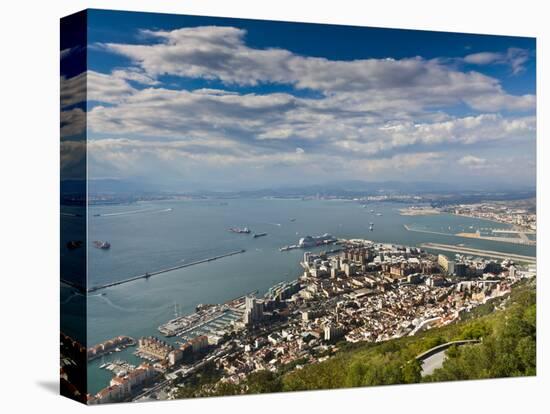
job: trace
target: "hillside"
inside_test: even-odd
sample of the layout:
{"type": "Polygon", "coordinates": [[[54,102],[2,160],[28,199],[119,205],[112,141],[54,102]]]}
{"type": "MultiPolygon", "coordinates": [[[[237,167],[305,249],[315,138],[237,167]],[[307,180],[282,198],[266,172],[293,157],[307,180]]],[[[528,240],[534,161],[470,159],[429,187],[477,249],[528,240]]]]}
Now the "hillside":
{"type": "Polygon", "coordinates": [[[497,301],[480,306],[467,316],[463,321],[425,332],[412,337],[405,337],[380,343],[340,343],[336,352],[323,362],[301,366],[297,363],[280,367],[277,372],[261,371],[254,372],[238,385],[218,382],[219,376],[213,366],[205,370],[203,374],[180,390],[178,397],[199,397],[211,395],[227,395],[290,391],[327,389],[396,384],[536,375],[536,303],[535,280],[523,282],[515,287],[510,295],[497,301]],[[439,344],[462,339],[482,339],[480,344],[448,348],[446,362],[430,376],[421,377],[421,365],[414,357],[439,344]]]}

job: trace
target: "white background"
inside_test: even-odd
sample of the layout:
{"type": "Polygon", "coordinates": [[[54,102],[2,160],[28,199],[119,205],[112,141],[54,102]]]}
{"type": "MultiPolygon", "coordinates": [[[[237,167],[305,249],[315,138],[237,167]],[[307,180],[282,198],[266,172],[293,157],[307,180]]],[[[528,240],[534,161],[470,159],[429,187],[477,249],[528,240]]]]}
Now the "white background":
{"type": "Polygon", "coordinates": [[[548,114],[549,22],[544,0],[498,1],[465,0],[405,1],[320,1],[168,0],[82,1],[78,0],[30,1],[2,1],[0,17],[1,42],[0,83],[0,312],[0,403],[2,412],[80,412],[87,409],[121,413],[161,410],[167,413],[257,411],[262,413],[327,412],[430,412],[467,413],[548,412],[550,386],[547,357],[549,308],[547,303],[548,279],[548,225],[548,191],[543,188],[548,169],[543,162],[549,157],[547,141],[548,123],[544,116],[548,114]],[[443,384],[381,387],[347,390],[192,400],[156,403],[115,405],[98,408],[87,408],[57,395],[58,361],[58,278],[59,212],[58,208],[59,50],[59,18],[87,7],[169,12],[176,13],[310,22],[532,36],[537,36],[538,112],[538,253],[539,263],[538,376],[534,378],[491,380],[443,384]]]}

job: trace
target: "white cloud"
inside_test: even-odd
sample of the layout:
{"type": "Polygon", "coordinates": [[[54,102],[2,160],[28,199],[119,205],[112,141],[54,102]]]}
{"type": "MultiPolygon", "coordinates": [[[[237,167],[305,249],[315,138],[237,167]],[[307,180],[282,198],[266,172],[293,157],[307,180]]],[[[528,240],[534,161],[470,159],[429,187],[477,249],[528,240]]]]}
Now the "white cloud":
{"type": "Polygon", "coordinates": [[[60,99],[61,107],[64,107],[84,102],[86,99],[86,90],[87,86],[86,79],[86,74],[85,72],[71,78],[67,78],[61,75],[60,82],[60,99]]]}
{"type": "Polygon", "coordinates": [[[86,169],[85,163],[86,161],[86,141],[72,141],[66,140],[61,142],[60,147],[60,157],[61,175],[64,179],[75,178],[82,179],[86,169]]]}
{"type": "Polygon", "coordinates": [[[529,54],[527,50],[516,48],[509,48],[507,54],[507,58],[514,74],[520,73],[525,70],[524,65],[529,59],[529,54]]]}
{"type": "Polygon", "coordinates": [[[503,57],[502,53],[486,52],[480,52],[465,56],[464,59],[465,63],[480,65],[485,65],[501,61],[503,57]]]}
{"type": "Polygon", "coordinates": [[[144,85],[157,85],[160,83],[146,74],[136,69],[126,69],[128,70],[117,69],[108,74],[92,71],[84,72],[71,78],[67,78],[62,76],[60,80],[61,106],[66,107],[87,101],[98,101],[106,103],[117,103],[135,93],[136,89],[130,85],[129,80],[144,85]]]}
{"type": "Polygon", "coordinates": [[[60,51],[60,59],[62,60],[68,57],[73,53],[79,49],[79,47],[77,46],[72,48],[67,48],[60,51]]]}
{"type": "Polygon", "coordinates": [[[480,111],[489,111],[496,112],[500,110],[519,111],[527,112],[536,107],[536,97],[532,95],[515,96],[503,94],[495,94],[493,95],[485,95],[471,97],[467,99],[468,104],[473,108],[480,111]]]}
{"type": "Polygon", "coordinates": [[[87,71],[87,88],[88,100],[109,103],[117,103],[133,95],[137,90],[127,81],[133,81],[148,85],[154,85],[159,83],[146,75],[138,71],[132,70],[115,70],[110,74],[105,74],[93,71],[87,71]]]}
{"type": "Polygon", "coordinates": [[[115,133],[127,135],[136,134],[141,136],[196,139],[220,136],[230,140],[266,148],[273,140],[282,142],[276,149],[285,148],[294,150],[299,143],[305,140],[315,142],[316,146],[325,150],[336,150],[358,155],[370,155],[416,145],[431,146],[446,144],[470,145],[480,142],[500,140],[533,140],[535,135],[535,116],[507,117],[496,114],[481,114],[476,116],[458,117],[444,116],[432,118],[419,116],[414,120],[408,117],[375,115],[352,104],[329,98],[318,100],[302,99],[283,93],[261,95],[249,94],[224,93],[218,90],[178,91],[155,88],[148,88],[134,93],[116,106],[99,106],[92,109],[88,116],[91,133],[111,134],[115,133]]]}
{"type": "Polygon", "coordinates": [[[464,57],[464,62],[477,65],[502,64],[509,65],[513,74],[517,74],[523,71],[525,63],[529,60],[529,53],[527,50],[518,48],[509,48],[505,53],[497,52],[481,52],[468,55],[464,57]]]}
{"type": "Polygon", "coordinates": [[[86,113],[82,109],[78,108],[74,108],[70,110],[61,111],[60,116],[60,133],[62,138],[80,135],[84,134],[86,131],[86,113]]]}
{"type": "MultiPolygon", "coordinates": [[[[193,78],[218,79],[227,84],[256,85],[263,83],[277,83],[290,84],[299,89],[315,89],[328,95],[339,94],[348,94],[352,97],[362,92],[362,102],[372,103],[374,99],[368,96],[392,102],[398,101],[402,105],[410,104],[423,106],[454,105],[463,102],[470,103],[473,98],[496,97],[492,110],[531,110],[533,102],[528,99],[518,103],[517,97],[506,94],[497,80],[476,72],[461,72],[443,64],[438,59],[428,60],[419,57],[399,59],[361,59],[350,61],[336,61],[323,58],[302,56],[283,49],[259,49],[248,47],[245,43],[246,31],[232,27],[206,26],[168,31],[144,31],[160,41],[150,45],[106,43],[98,46],[106,50],[128,57],[152,78],[167,74],[193,78]]],[[[522,64],[520,53],[511,49],[510,57],[518,71],[522,64]]],[[[482,61],[488,61],[488,55],[483,55],[482,61]]],[[[475,54],[468,59],[476,60],[475,54]]]]}
{"type": "Polygon", "coordinates": [[[460,165],[474,167],[479,167],[485,165],[487,161],[485,158],[478,157],[471,155],[466,155],[461,158],[460,158],[458,162],[460,165]]]}
{"type": "MultiPolygon", "coordinates": [[[[170,31],[143,32],[157,40],[153,45],[103,44],[100,48],[129,57],[134,66],[109,73],[88,72],[88,99],[99,102],[88,114],[90,160],[93,170],[108,175],[168,176],[199,177],[218,171],[220,176],[259,180],[310,175],[317,180],[341,176],[368,179],[381,176],[399,178],[408,173],[426,177],[445,175],[451,170],[474,173],[484,167],[483,174],[502,170],[493,158],[478,154],[478,148],[500,141],[499,145],[525,145],[526,152],[534,150],[536,121],[532,112],[536,104],[534,95],[509,95],[498,80],[475,71],[463,72],[441,59],[362,59],[351,61],[335,61],[322,58],[301,56],[283,49],[254,49],[245,44],[245,30],[228,27],[200,27],[170,31]],[[225,86],[192,90],[169,89],[159,81],[164,74],[195,78],[220,80],[225,86]],[[261,87],[249,93],[222,90],[226,86],[255,86],[264,83],[289,84],[295,89],[292,93],[267,93],[261,87]],[[472,115],[457,116],[451,111],[463,103],[470,107],[472,115]],[[319,92],[314,98],[300,98],[302,89],[313,89],[319,92]]],[[[506,56],[486,53],[468,55],[463,61],[473,64],[499,64],[503,58],[516,71],[521,71],[525,62],[523,53],[508,50],[506,56]]],[[[65,132],[77,132],[78,112],[64,113],[65,132]]],[[[71,88],[64,101],[75,103],[82,92],[75,81],[66,80],[71,88]]]]}

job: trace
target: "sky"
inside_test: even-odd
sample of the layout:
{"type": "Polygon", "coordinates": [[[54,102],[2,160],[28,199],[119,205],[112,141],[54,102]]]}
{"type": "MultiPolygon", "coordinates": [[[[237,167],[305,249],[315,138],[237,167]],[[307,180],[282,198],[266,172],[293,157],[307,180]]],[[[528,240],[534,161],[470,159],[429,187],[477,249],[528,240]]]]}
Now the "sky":
{"type": "Polygon", "coordinates": [[[87,135],[88,178],[128,180],[175,190],[212,190],[221,191],[331,183],[351,180],[374,181],[431,181],[463,186],[485,184],[533,187],[535,183],[536,117],[535,39],[530,38],[233,19],[92,10],[88,12],[87,47],[61,43],[62,136],[69,143],[72,137],[87,135]],[[87,54],[87,71],[63,64],[63,60],[87,54]]]}

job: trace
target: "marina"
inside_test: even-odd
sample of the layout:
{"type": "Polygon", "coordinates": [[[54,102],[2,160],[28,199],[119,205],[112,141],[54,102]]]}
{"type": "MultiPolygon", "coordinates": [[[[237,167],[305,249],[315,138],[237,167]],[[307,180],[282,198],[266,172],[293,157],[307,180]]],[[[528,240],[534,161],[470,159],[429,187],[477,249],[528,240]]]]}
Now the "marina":
{"type": "Polygon", "coordinates": [[[163,324],[158,327],[159,332],[167,337],[178,336],[187,340],[195,336],[205,334],[223,334],[223,329],[236,320],[242,317],[244,303],[246,296],[258,293],[255,291],[218,305],[199,305],[194,313],[183,316],[179,316],[163,324]]]}
{"type": "Polygon", "coordinates": [[[134,370],[136,366],[131,364],[126,361],[120,360],[116,360],[111,362],[104,363],[98,368],[113,372],[113,374],[117,376],[124,375],[134,370]]]}

